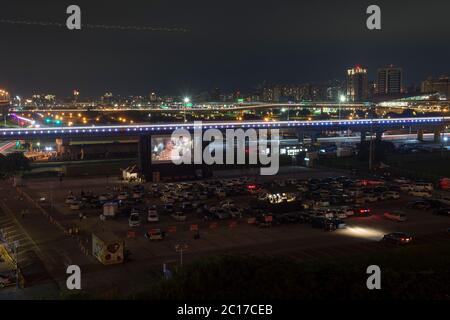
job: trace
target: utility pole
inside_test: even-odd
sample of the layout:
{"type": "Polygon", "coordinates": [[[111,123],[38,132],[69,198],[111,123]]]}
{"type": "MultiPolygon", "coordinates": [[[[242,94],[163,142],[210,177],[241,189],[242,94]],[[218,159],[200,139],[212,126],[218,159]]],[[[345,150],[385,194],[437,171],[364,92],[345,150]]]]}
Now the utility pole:
{"type": "Polygon", "coordinates": [[[373,163],[373,117],[372,108],[370,109],[371,115],[370,130],[370,134],[369,151],[369,169],[370,173],[372,171],[373,163]]]}
{"type": "Polygon", "coordinates": [[[19,262],[19,248],[20,244],[18,240],[14,242],[15,263],[16,279],[16,286],[19,290],[20,286],[20,279],[19,262]]]}

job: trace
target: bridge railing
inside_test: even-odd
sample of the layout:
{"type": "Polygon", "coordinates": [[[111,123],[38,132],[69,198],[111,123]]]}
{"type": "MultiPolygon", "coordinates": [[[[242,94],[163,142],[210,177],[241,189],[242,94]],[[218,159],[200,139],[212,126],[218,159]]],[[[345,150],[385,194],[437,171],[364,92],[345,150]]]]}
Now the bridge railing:
{"type": "Polygon", "coordinates": [[[246,129],[251,128],[313,128],[318,127],[322,128],[374,126],[437,124],[450,122],[450,117],[423,117],[421,118],[372,119],[342,120],[324,120],[302,121],[274,121],[270,122],[262,121],[244,121],[222,122],[205,122],[183,123],[147,124],[96,126],[61,127],[25,128],[4,128],[0,129],[0,136],[17,136],[71,134],[81,134],[85,135],[94,134],[137,133],[144,132],[154,133],[172,131],[178,129],[194,130],[195,129],[217,129],[240,128],[246,129]]]}

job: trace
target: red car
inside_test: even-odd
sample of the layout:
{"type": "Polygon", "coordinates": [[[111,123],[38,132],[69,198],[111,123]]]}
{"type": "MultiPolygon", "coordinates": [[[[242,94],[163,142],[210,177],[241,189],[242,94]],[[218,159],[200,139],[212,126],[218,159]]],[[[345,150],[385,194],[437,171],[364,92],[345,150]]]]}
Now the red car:
{"type": "Polygon", "coordinates": [[[369,216],[371,213],[371,209],[366,207],[356,207],[353,209],[354,215],[355,216],[369,216]]]}

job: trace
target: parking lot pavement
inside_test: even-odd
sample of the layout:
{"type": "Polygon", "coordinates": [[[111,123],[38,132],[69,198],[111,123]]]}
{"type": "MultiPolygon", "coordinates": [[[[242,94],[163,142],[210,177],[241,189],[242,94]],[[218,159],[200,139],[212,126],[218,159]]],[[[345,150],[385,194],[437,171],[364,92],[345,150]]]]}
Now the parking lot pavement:
{"type": "MultiPolygon", "coordinates": [[[[10,255],[11,259],[18,260],[18,265],[20,270],[21,276],[20,280],[21,286],[25,285],[27,286],[34,285],[51,280],[49,275],[42,262],[39,258],[36,253],[37,248],[35,244],[26,232],[20,225],[2,201],[1,205],[0,216],[0,221],[2,238],[11,246],[18,245],[18,250],[17,255],[10,250],[10,255]]],[[[13,269],[15,270],[15,265],[13,269]]]]}
{"type": "Polygon", "coordinates": [[[33,204],[29,202],[25,197],[14,188],[10,186],[3,185],[0,189],[3,199],[0,200],[2,211],[3,226],[11,228],[15,231],[15,239],[20,239],[19,256],[19,265],[23,270],[26,286],[40,285],[44,281],[48,288],[52,287],[55,293],[61,286],[65,288],[66,270],[67,266],[72,264],[85,265],[94,261],[89,257],[82,255],[76,244],[45,218],[42,215],[33,204]],[[26,214],[21,214],[24,210],[28,210],[26,214]]]}
{"type": "MultiPolygon", "coordinates": [[[[107,180],[90,178],[64,179],[62,183],[53,178],[30,180],[24,189],[35,199],[45,197],[47,203],[42,206],[54,213],[65,227],[78,227],[80,237],[89,242],[92,233],[106,231],[111,232],[125,241],[125,246],[131,251],[131,260],[123,265],[110,267],[103,266],[91,257],[83,265],[84,277],[90,281],[88,287],[99,288],[113,284],[124,290],[141,287],[145,279],[150,279],[149,270],[160,270],[162,264],[169,262],[173,264],[179,263],[180,255],[175,249],[176,245],[182,244],[186,246],[183,259],[187,261],[211,254],[232,253],[273,254],[287,256],[300,260],[306,260],[321,257],[338,257],[380,250],[384,250],[390,247],[380,241],[384,234],[396,231],[409,232],[417,242],[444,241],[449,238],[444,232],[450,225],[450,218],[433,215],[431,211],[408,209],[406,203],[418,199],[402,193],[400,199],[378,201],[364,204],[373,211],[369,217],[350,217],[346,219],[347,228],[331,232],[312,228],[310,223],[274,225],[268,228],[259,228],[246,222],[248,218],[205,221],[193,213],[188,213],[186,222],[176,222],[170,215],[160,212],[160,221],[156,223],[146,223],[146,210],[143,214],[141,226],[133,228],[128,225],[128,218],[124,216],[104,221],[99,220],[101,209],[92,209],[70,210],[65,201],[70,191],[76,196],[83,190],[98,194],[110,192],[123,183],[114,179],[107,180]],[[395,222],[387,219],[382,215],[389,210],[401,210],[409,216],[406,222],[395,222]],[[157,228],[167,231],[167,237],[161,241],[151,241],[143,236],[148,230],[157,228]],[[195,232],[190,230],[193,224],[198,227],[200,238],[194,239],[195,232]],[[85,218],[80,219],[78,212],[82,212],[85,218]]],[[[77,261],[76,255],[81,253],[74,249],[70,239],[54,237],[58,232],[52,228],[50,242],[61,241],[58,246],[46,246],[46,240],[40,243],[52,258],[56,256],[56,260],[77,261]]],[[[308,170],[299,170],[295,177],[300,179],[325,178],[331,176],[343,176],[342,172],[308,170]]],[[[254,196],[238,194],[230,197],[239,207],[256,201],[254,196]]],[[[145,199],[140,206],[157,205],[160,211],[162,201],[158,198],[145,199]]],[[[292,187],[273,186],[273,192],[291,192],[292,187]]],[[[201,202],[214,206],[219,202],[215,197],[201,202]]],[[[287,175],[285,178],[273,177],[266,179],[270,180],[293,178],[287,175]]],[[[175,205],[179,211],[181,200],[175,205]]],[[[38,238],[43,236],[35,230],[38,238]]],[[[145,184],[147,189],[152,184],[145,184]]]]}

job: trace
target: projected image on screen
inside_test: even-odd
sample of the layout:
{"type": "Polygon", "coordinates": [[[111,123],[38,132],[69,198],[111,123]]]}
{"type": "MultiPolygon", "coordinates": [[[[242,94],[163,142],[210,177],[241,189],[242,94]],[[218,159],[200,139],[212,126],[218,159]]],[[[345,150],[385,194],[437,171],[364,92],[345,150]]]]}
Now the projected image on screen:
{"type": "Polygon", "coordinates": [[[191,152],[192,146],[192,139],[185,137],[172,138],[171,136],[154,136],[151,140],[151,144],[152,150],[151,157],[152,163],[166,162],[170,162],[178,160],[182,158],[186,153],[191,152]]]}

